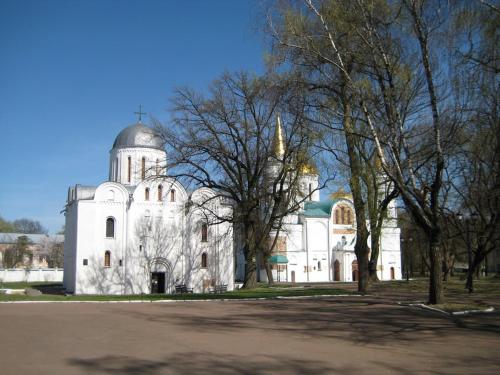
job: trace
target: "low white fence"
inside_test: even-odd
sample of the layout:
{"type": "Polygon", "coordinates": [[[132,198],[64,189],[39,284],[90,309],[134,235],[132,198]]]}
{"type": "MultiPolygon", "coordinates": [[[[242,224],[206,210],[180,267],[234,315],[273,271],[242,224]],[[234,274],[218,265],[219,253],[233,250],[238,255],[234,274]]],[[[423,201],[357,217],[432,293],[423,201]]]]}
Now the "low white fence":
{"type": "Polygon", "coordinates": [[[10,282],[63,282],[63,274],[64,272],[62,268],[57,269],[53,268],[49,268],[45,269],[0,269],[0,281],[5,283],[10,282]]]}

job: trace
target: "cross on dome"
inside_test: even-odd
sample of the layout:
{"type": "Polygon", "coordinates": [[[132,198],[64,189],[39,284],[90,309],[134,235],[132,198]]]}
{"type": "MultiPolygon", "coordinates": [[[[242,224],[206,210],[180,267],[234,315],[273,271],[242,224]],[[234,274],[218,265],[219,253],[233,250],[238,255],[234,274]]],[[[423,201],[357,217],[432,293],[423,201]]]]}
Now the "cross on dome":
{"type": "Polygon", "coordinates": [[[136,112],[133,113],[138,115],[138,123],[142,123],[142,115],[146,115],[148,113],[142,112],[142,105],[139,105],[139,110],[140,111],[136,112]]]}

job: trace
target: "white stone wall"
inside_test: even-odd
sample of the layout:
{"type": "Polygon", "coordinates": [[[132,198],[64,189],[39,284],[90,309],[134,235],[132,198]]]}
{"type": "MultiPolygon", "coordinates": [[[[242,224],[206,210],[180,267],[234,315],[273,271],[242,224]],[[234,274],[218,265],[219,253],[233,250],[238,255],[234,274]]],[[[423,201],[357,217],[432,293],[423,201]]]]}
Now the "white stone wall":
{"type": "Polygon", "coordinates": [[[0,269],[0,281],[5,283],[10,282],[63,282],[64,269],[56,269],[46,268],[44,269],[0,269]]]}

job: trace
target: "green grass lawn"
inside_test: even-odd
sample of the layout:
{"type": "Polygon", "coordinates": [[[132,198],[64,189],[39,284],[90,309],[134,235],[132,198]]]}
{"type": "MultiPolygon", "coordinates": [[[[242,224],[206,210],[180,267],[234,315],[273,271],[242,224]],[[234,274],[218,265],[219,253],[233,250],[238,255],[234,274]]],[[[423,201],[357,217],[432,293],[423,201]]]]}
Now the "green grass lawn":
{"type": "MultiPolygon", "coordinates": [[[[142,300],[146,301],[165,300],[193,300],[216,299],[243,299],[284,297],[305,296],[329,295],[351,294],[352,293],[342,289],[330,288],[315,288],[313,287],[307,288],[273,287],[261,286],[257,288],[249,290],[239,290],[218,294],[184,294],[180,295],[160,294],[128,295],[82,295],[70,296],[54,294],[45,294],[38,296],[0,294],[0,301],[117,301],[142,300]]],[[[53,287],[58,293],[62,287],[62,284],[46,283],[5,283],[4,288],[44,288],[46,293],[50,293],[49,287],[53,287]]]]}
{"type": "MultiPolygon", "coordinates": [[[[427,293],[429,286],[429,282],[428,278],[416,278],[406,282],[405,280],[380,283],[379,289],[383,290],[388,290],[427,293]]],[[[500,276],[488,276],[474,281],[474,291],[473,295],[483,295],[500,296],[500,276]]],[[[465,280],[457,276],[456,276],[443,283],[445,295],[467,295],[469,294],[465,287],[465,280]]]]}

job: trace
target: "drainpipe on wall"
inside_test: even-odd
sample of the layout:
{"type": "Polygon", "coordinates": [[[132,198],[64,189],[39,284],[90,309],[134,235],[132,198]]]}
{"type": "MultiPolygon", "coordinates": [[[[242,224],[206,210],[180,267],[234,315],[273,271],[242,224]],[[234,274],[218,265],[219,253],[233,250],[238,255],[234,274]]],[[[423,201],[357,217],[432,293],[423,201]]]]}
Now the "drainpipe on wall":
{"type": "Polygon", "coordinates": [[[305,219],[306,231],[306,239],[305,243],[306,255],[306,272],[307,282],[309,282],[309,259],[308,240],[308,221],[309,220],[305,219]]]}

